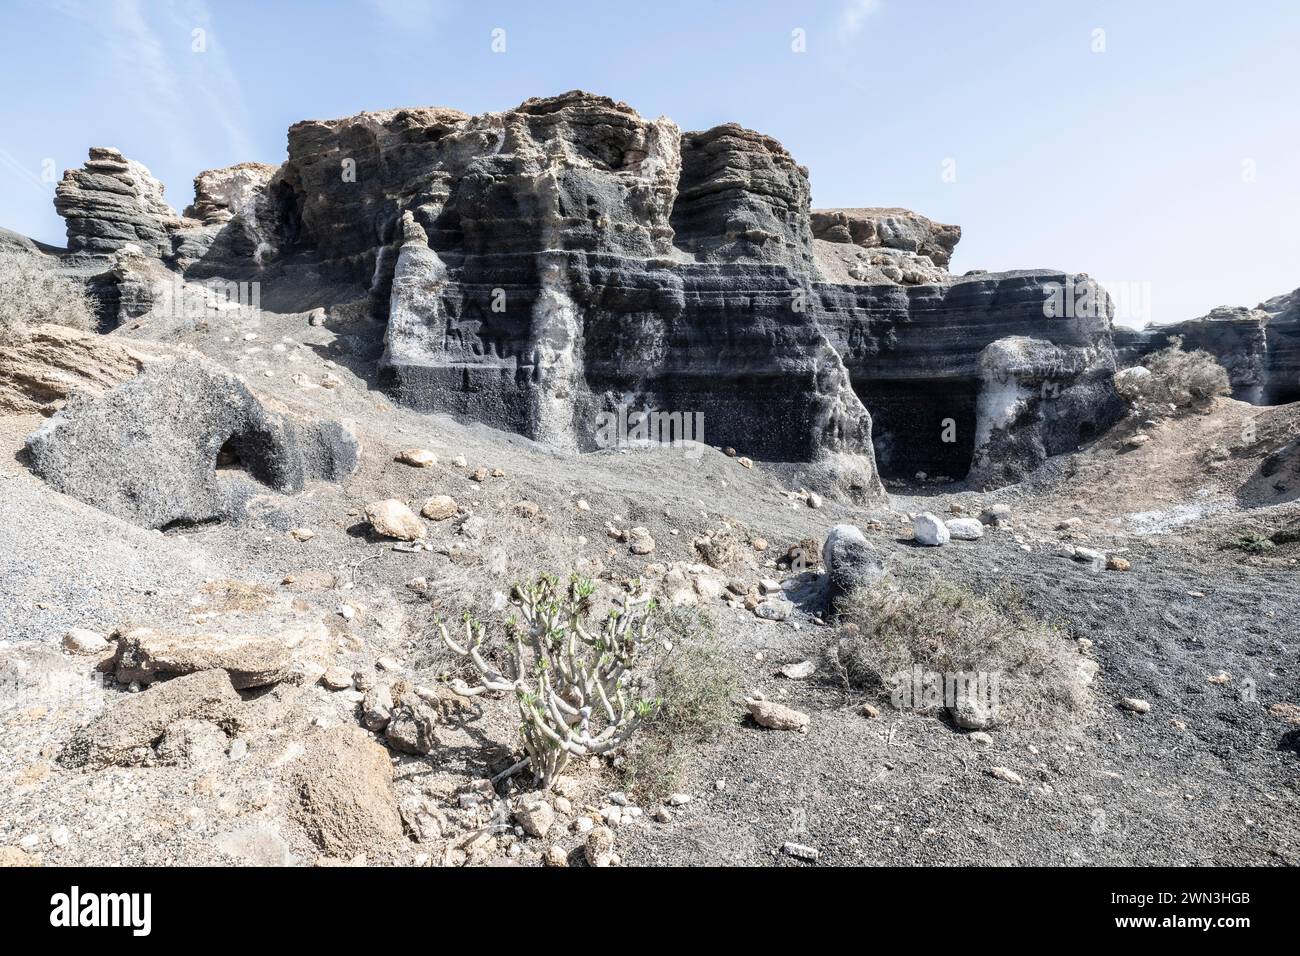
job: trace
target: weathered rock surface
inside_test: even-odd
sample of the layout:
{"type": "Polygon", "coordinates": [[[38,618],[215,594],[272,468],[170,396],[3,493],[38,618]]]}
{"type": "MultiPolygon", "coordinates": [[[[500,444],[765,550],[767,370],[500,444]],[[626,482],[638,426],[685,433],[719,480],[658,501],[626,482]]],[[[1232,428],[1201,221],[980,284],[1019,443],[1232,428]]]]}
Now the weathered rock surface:
{"type": "Polygon", "coordinates": [[[33,413],[51,414],[75,394],[99,395],[136,375],[152,357],[140,349],[106,337],[53,324],[42,324],[31,329],[27,340],[21,344],[0,348],[0,413],[28,414],[33,413]]]}
{"type": "Polygon", "coordinates": [[[355,439],[337,423],[302,420],[274,411],[257,398],[238,377],[193,358],[150,365],[142,374],[98,397],[77,397],[27,440],[31,469],[57,490],[123,519],[150,528],[207,521],[237,514],[239,500],[268,488],[287,495],[301,491],[309,480],[338,480],[354,470],[359,450],[355,439]]]}
{"type": "Polygon", "coordinates": [[[170,726],[182,721],[200,721],[213,724],[229,724],[236,721],[242,701],[224,670],[210,670],[184,676],[158,685],[144,692],[123,697],[89,724],[74,733],[59,756],[59,762],[68,767],[123,765],[147,762],[152,756],[152,748],[170,726]]]}
{"type": "Polygon", "coordinates": [[[1233,398],[1258,405],[1274,405],[1300,400],[1300,289],[1266,301],[1253,308],[1222,306],[1196,319],[1138,330],[1116,327],[1115,336],[1118,363],[1122,366],[1139,365],[1145,355],[1168,346],[1174,336],[1181,337],[1184,350],[1201,349],[1211,354],[1228,372],[1233,398]]]}
{"type": "Polygon", "coordinates": [[[1099,290],[1085,319],[1051,314],[1046,304],[1056,288],[1088,284],[1083,278],[1047,271],[951,277],[946,270],[961,231],[900,208],[810,210],[808,174],[777,141],[732,123],[684,134],[669,119],[646,120],[624,103],[576,91],[476,117],[443,108],[399,109],[297,124],[289,130],[289,159],[279,168],[247,164],[200,174],[187,220],[159,207],[160,194],[118,156],[96,151],[88,170],[71,172],[61,205],[74,235],[100,252],[120,249],[128,231],[169,262],[197,273],[219,262],[224,274],[255,275],[269,259],[297,252],[369,286],[373,310],[388,319],[382,378],[400,402],[476,420],[551,444],[583,450],[598,448],[599,416],[620,404],[666,410],[669,432],[687,420],[703,422],[707,443],[744,448],[756,459],[813,464],[803,474],[825,491],[865,500],[881,494],[876,458],[886,476],[941,475],[999,485],[1105,427],[1122,410],[1113,394],[1109,299],[1099,290]],[[113,190],[139,189],[119,228],[113,190]],[[93,178],[107,172],[132,181],[105,183],[93,178]]]}
{"type": "Polygon", "coordinates": [[[125,158],[118,150],[107,147],[92,147],[83,169],[68,169],[55,191],[55,208],[66,219],[69,250],[97,253],[112,253],[131,243],[156,255],[171,254],[170,231],[180,225],[180,218],[164,199],[164,188],[141,163],[125,158]]]}
{"type": "Polygon", "coordinates": [[[345,725],[314,732],[303,742],[307,753],[293,766],[292,781],[298,800],[296,816],[310,838],[322,849],[334,855],[347,857],[374,849],[385,842],[400,839],[403,831],[392,780],[393,772],[387,752],[359,727],[345,725]]]}
{"type": "Polygon", "coordinates": [[[857,588],[871,585],[885,576],[886,569],[883,561],[856,525],[841,524],[833,527],[827,534],[822,551],[822,561],[827,573],[826,586],[827,599],[832,611],[840,601],[857,588]]]}
{"type": "Polygon", "coordinates": [[[215,669],[226,671],[235,689],[261,687],[276,683],[287,677],[292,659],[292,649],[303,641],[304,633],[292,631],[266,635],[244,635],[220,633],[180,634],[149,628],[139,628],[121,635],[114,663],[115,675],[120,683],[138,682],[147,684],[168,677],[215,669]]]}

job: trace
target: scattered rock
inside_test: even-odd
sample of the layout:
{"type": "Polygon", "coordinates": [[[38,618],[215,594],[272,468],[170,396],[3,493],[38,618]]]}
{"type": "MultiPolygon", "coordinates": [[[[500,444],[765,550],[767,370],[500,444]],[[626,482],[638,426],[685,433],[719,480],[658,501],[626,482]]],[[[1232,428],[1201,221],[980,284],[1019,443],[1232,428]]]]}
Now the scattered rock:
{"type": "Polygon", "coordinates": [[[528,835],[538,838],[544,838],[554,823],[556,815],[552,806],[543,799],[535,799],[521,805],[514,813],[514,818],[528,835]]]}
{"type": "Polygon", "coordinates": [[[737,462],[743,467],[747,469],[753,469],[753,462],[750,458],[742,456],[737,459],[737,462]]]}
{"type": "Polygon", "coordinates": [[[366,729],[376,732],[383,732],[390,722],[393,702],[389,685],[385,684],[377,684],[366,691],[361,706],[361,722],[366,729]]]}
{"type": "Polygon", "coordinates": [[[979,519],[983,525],[998,527],[1009,524],[1012,516],[1012,508],[1008,505],[999,503],[988,507],[982,510],[979,519]]]}
{"type": "Polygon", "coordinates": [[[351,669],[340,666],[332,666],[327,668],[320,679],[320,683],[328,689],[334,691],[351,690],[355,684],[351,669]]]}
{"type": "Polygon", "coordinates": [[[1277,702],[1270,706],[1269,713],[1284,720],[1288,723],[1295,725],[1300,726],[1300,706],[1287,702],[1277,702]]]}
{"type": "Polygon", "coordinates": [[[1136,713],[1143,714],[1148,713],[1151,709],[1151,705],[1148,701],[1137,698],[1127,697],[1121,699],[1120,704],[1121,708],[1136,713]]]}
{"type": "Polygon", "coordinates": [[[628,533],[629,549],[633,555],[647,555],[654,552],[656,544],[649,531],[643,527],[633,527],[628,533]]]}
{"type": "Polygon", "coordinates": [[[674,793],[669,795],[666,801],[670,806],[679,807],[684,806],[692,801],[692,795],[688,793],[674,793]]]}
{"type": "Polygon", "coordinates": [[[823,507],[824,501],[821,495],[814,492],[809,492],[806,502],[810,508],[819,509],[823,507]]]}
{"type": "Polygon", "coordinates": [[[941,546],[947,544],[951,537],[949,530],[942,520],[930,512],[923,512],[913,517],[913,530],[915,539],[919,544],[927,546],[941,546]]]}
{"type": "Polygon", "coordinates": [[[786,731],[802,731],[807,728],[810,720],[808,715],[776,702],[751,698],[746,701],[747,708],[756,723],[765,728],[786,731]]]}
{"type": "Polygon", "coordinates": [[[488,477],[488,472],[487,467],[479,466],[470,475],[471,480],[481,483],[485,481],[488,477]]]}
{"type": "Polygon", "coordinates": [[[458,512],[458,506],[454,499],[447,495],[435,495],[425,500],[420,513],[426,518],[436,521],[441,521],[454,517],[458,512]]]}
{"type": "Polygon", "coordinates": [[[787,678],[793,680],[804,680],[812,676],[815,671],[815,664],[811,661],[806,660],[796,663],[786,664],[780,669],[780,673],[787,678]]]}
{"type": "Polygon", "coordinates": [[[540,512],[540,508],[535,502],[524,500],[517,503],[514,508],[515,513],[520,517],[531,520],[537,517],[540,512]]]}
{"type": "Polygon", "coordinates": [[[760,619],[777,622],[784,621],[790,617],[794,608],[793,602],[774,598],[770,598],[754,605],[753,612],[760,619]]]}
{"type": "Polygon", "coordinates": [[[958,697],[953,707],[949,708],[949,712],[955,724],[962,729],[973,730],[983,730],[993,725],[995,720],[993,715],[983,702],[971,696],[964,694],[958,697]]]}
{"type": "Polygon", "coordinates": [[[615,838],[613,831],[607,827],[602,826],[593,828],[587,836],[585,844],[585,853],[588,864],[593,867],[607,867],[612,866],[615,858],[614,852],[615,838]]]}
{"type": "Polygon", "coordinates": [[[437,714],[432,708],[421,702],[408,702],[404,700],[391,708],[389,721],[385,731],[387,743],[396,750],[415,755],[428,755],[437,744],[436,735],[437,714]]]}
{"type": "Polygon", "coordinates": [[[988,770],[988,773],[995,778],[1014,785],[1024,785],[1024,780],[1020,775],[1010,769],[1003,767],[994,767],[988,770]]]}
{"type": "Polygon", "coordinates": [[[863,715],[871,719],[879,718],[881,712],[879,708],[873,704],[864,702],[861,706],[860,710],[863,715]]]}
{"type": "Polygon", "coordinates": [[[983,747],[992,745],[993,741],[993,737],[989,734],[982,731],[978,731],[970,734],[968,738],[973,745],[983,747]]]}
{"type": "Polygon", "coordinates": [[[432,451],[420,448],[406,448],[399,452],[395,458],[397,462],[420,468],[427,468],[437,464],[437,457],[432,451]]]}
{"type": "Polygon", "coordinates": [[[1114,571],[1129,571],[1131,566],[1129,561],[1121,557],[1116,556],[1112,556],[1106,559],[1106,569],[1114,571]]]}
{"type": "Polygon", "coordinates": [[[977,540],[983,537],[984,531],[984,526],[979,520],[971,518],[955,518],[944,522],[952,540],[977,540]]]}
{"type": "Polygon", "coordinates": [[[820,853],[818,849],[810,846],[793,842],[786,842],[782,848],[782,852],[786,855],[808,862],[815,862],[819,859],[820,853]]]}
{"type": "Polygon", "coordinates": [[[315,537],[316,533],[311,529],[303,527],[290,529],[289,535],[296,540],[302,543],[309,541],[315,537]]]}
{"type": "Polygon", "coordinates": [[[422,521],[402,502],[394,498],[374,502],[366,506],[365,513],[371,527],[377,534],[394,539],[409,541],[417,540],[425,537],[426,529],[422,521]]]}
{"type": "Polygon", "coordinates": [[[86,655],[100,654],[109,650],[111,644],[103,635],[84,628],[72,628],[64,636],[62,640],[62,646],[71,653],[86,655]]]}
{"type": "Polygon", "coordinates": [[[562,847],[555,845],[550,845],[545,850],[543,854],[543,862],[545,866],[552,867],[568,867],[568,856],[562,847]]]}

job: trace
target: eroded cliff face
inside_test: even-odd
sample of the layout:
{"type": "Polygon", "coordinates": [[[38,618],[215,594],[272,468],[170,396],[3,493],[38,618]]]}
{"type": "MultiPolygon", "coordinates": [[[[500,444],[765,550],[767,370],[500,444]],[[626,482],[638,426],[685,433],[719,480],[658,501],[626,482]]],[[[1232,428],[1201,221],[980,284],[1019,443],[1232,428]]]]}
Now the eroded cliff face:
{"type": "Polygon", "coordinates": [[[442,108],[399,109],[297,124],[289,130],[288,159],[279,169],[251,164],[201,174],[188,215],[177,217],[132,169],[113,173],[133,183],[104,183],[92,165],[120,161],[93,155],[87,171],[70,173],[62,204],[74,245],[121,260],[124,244],[187,276],[255,277],[290,259],[367,286],[374,314],[387,322],[380,379],[403,404],[473,419],[576,451],[601,447],[602,412],[654,410],[704,424],[704,433],[686,436],[772,461],[813,463],[831,490],[864,500],[882,492],[876,459],[886,475],[970,477],[988,485],[1016,479],[1049,455],[1075,447],[1117,417],[1109,301],[1099,289],[1089,318],[1055,318],[1048,306],[1054,287],[1087,285],[1086,278],[1045,271],[951,277],[946,270],[961,231],[904,209],[811,210],[808,174],[776,140],[734,124],[685,134],[669,119],[647,120],[623,103],[577,91],[477,117],[442,108]],[[135,189],[126,214],[114,196],[135,189]]]}
{"type": "Polygon", "coordinates": [[[1223,306],[1197,318],[1162,326],[1149,326],[1143,330],[1116,329],[1117,360],[1121,366],[1140,364],[1144,356],[1167,346],[1174,337],[1180,337],[1185,350],[1201,349],[1211,354],[1228,372],[1234,398],[1258,405],[1278,405],[1300,400],[1300,289],[1265,301],[1254,308],[1223,306]]]}

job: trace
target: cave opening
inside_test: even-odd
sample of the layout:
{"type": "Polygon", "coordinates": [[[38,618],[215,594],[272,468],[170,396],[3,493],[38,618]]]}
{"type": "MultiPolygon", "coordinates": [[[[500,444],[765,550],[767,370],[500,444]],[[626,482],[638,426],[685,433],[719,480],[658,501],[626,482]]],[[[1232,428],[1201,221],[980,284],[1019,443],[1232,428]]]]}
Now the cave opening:
{"type": "Polygon", "coordinates": [[[273,461],[275,456],[269,452],[272,447],[268,436],[256,430],[245,432],[236,432],[227,437],[218,450],[214,462],[216,474],[231,478],[246,478],[271,487],[276,487],[280,484],[273,461]]]}
{"type": "Polygon", "coordinates": [[[853,385],[856,393],[872,417],[873,444],[880,476],[886,482],[912,482],[921,472],[931,479],[943,477],[958,481],[965,478],[971,467],[974,450],[979,379],[957,377],[931,378],[854,380],[853,385]]]}

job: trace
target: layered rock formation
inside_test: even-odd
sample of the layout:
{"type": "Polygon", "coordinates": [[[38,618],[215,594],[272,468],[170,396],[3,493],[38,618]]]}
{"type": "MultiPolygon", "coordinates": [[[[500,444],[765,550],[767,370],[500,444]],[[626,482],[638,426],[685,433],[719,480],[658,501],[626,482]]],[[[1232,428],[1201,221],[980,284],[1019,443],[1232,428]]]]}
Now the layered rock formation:
{"type": "Polygon", "coordinates": [[[1146,354],[1168,346],[1174,337],[1182,338],[1182,347],[1187,350],[1201,349],[1211,354],[1228,371],[1234,398],[1259,405],[1275,405],[1300,400],[1300,289],[1269,300],[1253,308],[1221,306],[1201,317],[1176,323],[1137,330],[1116,328],[1115,339],[1119,365],[1138,365],[1146,354]]]}
{"type": "Polygon", "coordinates": [[[1103,428],[1119,411],[1109,382],[1114,366],[1107,298],[1098,292],[1096,319],[1055,318],[1047,307],[1053,288],[1087,281],[1058,271],[951,277],[946,270],[961,231],[899,208],[810,210],[808,172],[774,139],[733,124],[683,134],[669,119],[646,120],[624,103],[577,91],[474,117],[443,108],[398,109],[292,126],[287,160],[278,170],[252,163],[200,175],[187,219],[163,213],[141,176],[130,216],[120,220],[96,164],[120,161],[96,152],[65,193],[70,239],[103,252],[120,249],[129,225],[162,264],[188,274],[255,275],[270,263],[292,256],[364,285],[388,326],[381,378],[398,400],[421,409],[450,412],[576,450],[595,449],[601,414],[621,406],[703,417],[706,441],[772,461],[814,463],[832,488],[861,499],[878,493],[877,452],[887,475],[967,476],[992,484],[1010,479],[1103,428]]]}

